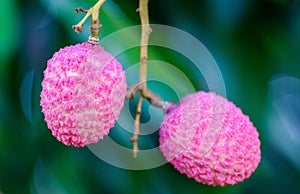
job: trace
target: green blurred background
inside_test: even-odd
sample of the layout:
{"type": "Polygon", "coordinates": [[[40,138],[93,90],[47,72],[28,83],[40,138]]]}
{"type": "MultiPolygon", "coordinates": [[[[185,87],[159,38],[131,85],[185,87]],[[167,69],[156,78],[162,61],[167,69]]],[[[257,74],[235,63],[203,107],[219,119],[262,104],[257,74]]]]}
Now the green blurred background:
{"type": "MultiPolygon", "coordinates": [[[[247,180],[234,186],[214,187],[203,185],[179,173],[169,163],[154,169],[137,171],[121,169],[106,163],[98,158],[87,148],[76,148],[64,146],[53,137],[45,124],[39,103],[40,85],[47,60],[60,48],[86,40],[89,34],[88,23],[84,27],[84,33],[77,35],[71,27],[82,18],[84,14],[75,14],[75,7],[89,8],[96,0],[44,0],[34,1],[0,0],[0,104],[1,108],[0,133],[0,193],[30,193],[34,194],[55,193],[139,193],[143,194],[158,193],[218,193],[222,194],[247,193],[300,193],[300,0],[208,0],[198,1],[194,0],[176,1],[169,0],[159,1],[151,0],[149,4],[151,23],[162,24],[176,27],[191,34],[204,44],[215,58],[218,64],[225,82],[227,98],[242,108],[244,113],[248,114],[260,133],[262,156],[261,162],[256,172],[247,180]]],[[[102,8],[101,21],[103,25],[101,37],[123,28],[139,24],[139,17],[135,11],[138,5],[138,1],[108,0],[102,8]]],[[[163,60],[175,66],[188,77],[196,89],[207,89],[205,81],[188,60],[162,48],[150,49],[149,58],[163,60]]],[[[125,69],[138,62],[138,47],[118,56],[125,69]]],[[[161,84],[149,83],[154,91],[160,91],[165,99],[179,101],[172,91],[159,89],[166,87],[161,84]]],[[[112,129],[111,136],[130,148],[128,141],[130,134],[125,134],[119,129],[112,129]]],[[[157,146],[157,133],[146,139],[150,147],[157,146]]],[[[146,122],[150,117],[145,104],[142,121],[146,122]]],[[[130,105],[132,108],[135,101],[131,100],[130,105]]],[[[124,40],[119,40],[118,44],[122,45],[124,40]]]]}

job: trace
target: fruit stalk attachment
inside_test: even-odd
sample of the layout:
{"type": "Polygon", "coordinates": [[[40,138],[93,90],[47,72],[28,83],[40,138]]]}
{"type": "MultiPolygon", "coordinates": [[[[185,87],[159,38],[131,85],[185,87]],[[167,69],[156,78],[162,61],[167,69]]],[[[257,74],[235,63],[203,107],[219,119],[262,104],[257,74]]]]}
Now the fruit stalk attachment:
{"type": "Polygon", "coordinates": [[[81,12],[86,13],[86,14],[80,22],[76,25],[72,26],[75,31],[75,32],[80,33],[82,32],[82,27],[87,18],[91,16],[92,19],[90,27],[91,31],[91,36],[90,34],[88,42],[94,44],[98,44],[99,40],[100,29],[102,25],[100,23],[99,19],[100,9],[103,4],[106,0],[99,0],[95,5],[88,10],[85,10],[81,8],[77,8],[74,10],[78,13],[81,12]]]}

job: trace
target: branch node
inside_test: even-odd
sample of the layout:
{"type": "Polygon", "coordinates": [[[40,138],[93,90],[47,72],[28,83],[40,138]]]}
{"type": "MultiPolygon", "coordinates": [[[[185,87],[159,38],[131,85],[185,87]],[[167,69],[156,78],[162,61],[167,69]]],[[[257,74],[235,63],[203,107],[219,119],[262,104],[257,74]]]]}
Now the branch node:
{"type": "Polygon", "coordinates": [[[127,100],[132,99],[130,98],[135,98],[136,93],[140,92],[142,89],[142,84],[138,83],[135,83],[135,84],[127,88],[127,92],[125,98],[127,100]]]}
{"type": "Polygon", "coordinates": [[[130,142],[136,142],[137,140],[137,138],[136,137],[132,137],[131,139],[130,137],[130,142]]]}
{"type": "Polygon", "coordinates": [[[146,63],[147,61],[147,57],[145,56],[144,55],[141,59],[141,60],[142,63],[146,63]]]}

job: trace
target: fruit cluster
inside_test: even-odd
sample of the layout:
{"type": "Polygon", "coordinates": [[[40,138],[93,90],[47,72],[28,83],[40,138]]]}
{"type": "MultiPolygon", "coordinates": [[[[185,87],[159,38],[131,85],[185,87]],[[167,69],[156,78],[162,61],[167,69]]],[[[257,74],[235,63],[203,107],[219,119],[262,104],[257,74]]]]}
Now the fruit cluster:
{"type": "MultiPolygon", "coordinates": [[[[249,177],[256,169],[260,160],[260,143],[257,130],[247,116],[231,102],[215,93],[202,91],[185,96],[179,104],[166,104],[166,114],[160,128],[159,135],[160,148],[165,157],[179,172],[183,173],[199,182],[210,185],[225,185],[240,182],[249,177]]],[[[114,125],[123,106],[127,88],[125,74],[120,63],[100,46],[87,43],[82,43],[72,46],[66,47],[55,53],[52,58],[48,61],[42,84],[41,100],[40,104],[47,124],[53,135],[64,144],[78,147],[97,142],[105,136],[114,125]]]]}

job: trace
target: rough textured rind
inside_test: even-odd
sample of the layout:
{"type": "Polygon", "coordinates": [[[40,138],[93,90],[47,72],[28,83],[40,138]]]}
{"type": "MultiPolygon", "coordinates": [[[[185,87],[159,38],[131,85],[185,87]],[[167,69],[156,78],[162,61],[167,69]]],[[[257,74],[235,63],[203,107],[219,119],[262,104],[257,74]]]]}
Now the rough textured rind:
{"type": "Polygon", "coordinates": [[[84,146],[91,143],[95,143],[108,134],[109,129],[113,127],[123,106],[127,88],[125,74],[120,63],[100,46],[87,43],[81,43],[61,49],[53,55],[53,57],[48,61],[46,70],[44,72],[44,78],[42,84],[41,100],[40,103],[47,124],[53,135],[60,141],[67,145],[72,145],[77,147],[84,146]]]}
{"type": "Polygon", "coordinates": [[[217,185],[224,186],[228,184],[235,184],[242,181],[250,176],[256,169],[260,161],[261,156],[259,134],[248,117],[242,113],[241,109],[237,107],[231,102],[221,96],[211,92],[207,93],[202,91],[185,96],[179,104],[170,106],[164,118],[159,132],[160,138],[159,137],[160,148],[166,158],[179,172],[183,173],[201,183],[215,186],[217,185]]]}

